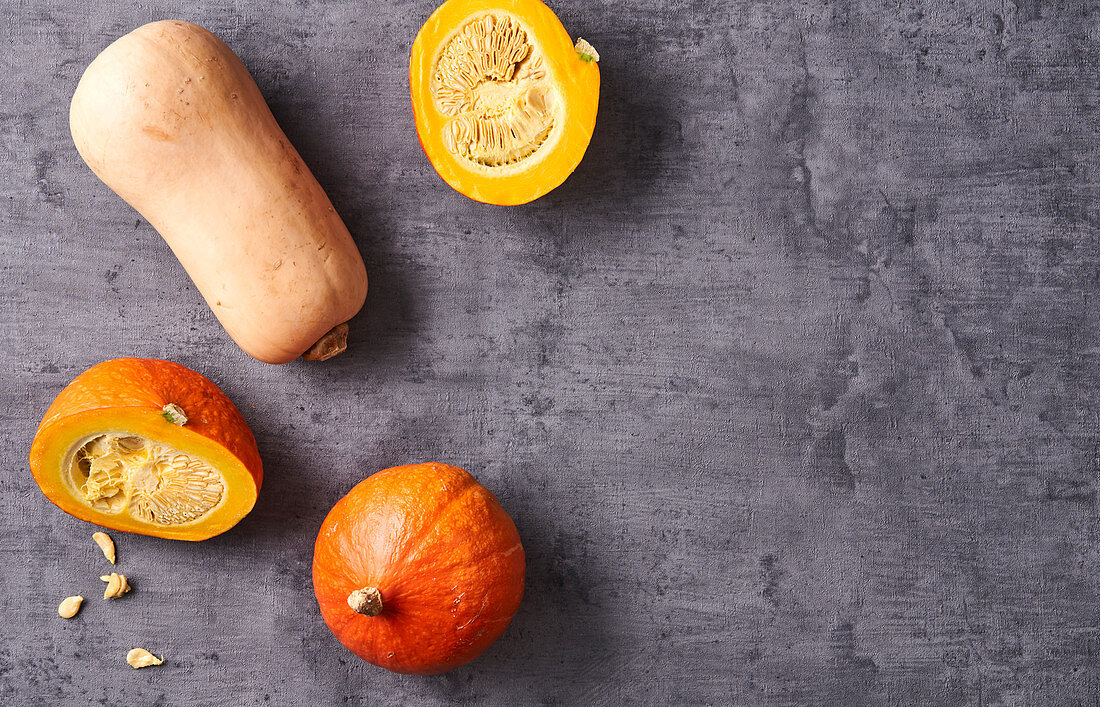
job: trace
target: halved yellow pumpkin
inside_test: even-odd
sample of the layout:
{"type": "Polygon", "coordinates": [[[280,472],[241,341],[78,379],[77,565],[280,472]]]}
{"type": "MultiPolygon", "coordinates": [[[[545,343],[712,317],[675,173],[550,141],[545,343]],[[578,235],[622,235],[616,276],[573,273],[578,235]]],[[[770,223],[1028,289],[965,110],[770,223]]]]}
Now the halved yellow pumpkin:
{"type": "Polygon", "coordinates": [[[597,52],[584,39],[572,40],[552,10],[539,0],[448,0],[431,15],[416,37],[411,54],[410,81],[415,120],[420,142],[434,168],[451,187],[474,200],[499,205],[515,205],[530,202],[560,185],[578,165],[590,141],[598,109],[600,77],[597,52]]]}
{"type": "Polygon", "coordinates": [[[30,451],[30,468],[38,484],[49,500],[72,516],[112,529],[173,539],[202,540],[230,529],[254,507],[262,479],[262,466],[255,440],[239,411],[216,385],[195,371],[170,361],[124,358],[98,364],[74,379],[54,400],[40,424],[30,451]]]}

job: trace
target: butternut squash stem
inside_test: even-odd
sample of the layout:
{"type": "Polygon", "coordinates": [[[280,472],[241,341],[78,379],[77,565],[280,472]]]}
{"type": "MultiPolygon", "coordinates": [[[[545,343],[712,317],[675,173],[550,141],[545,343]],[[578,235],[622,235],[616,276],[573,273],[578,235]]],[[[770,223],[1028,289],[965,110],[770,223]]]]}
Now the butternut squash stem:
{"type": "Polygon", "coordinates": [[[363,589],[355,590],[349,594],[347,601],[350,607],[359,614],[371,617],[377,616],[383,610],[382,597],[381,593],[376,587],[364,587],[363,589]]]}
{"type": "Polygon", "coordinates": [[[349,327],[346,322],[336,326],[328,332],[302,355],[303,359],[309,361],[325,361],[341,353],[346,350],[349,327]]]}

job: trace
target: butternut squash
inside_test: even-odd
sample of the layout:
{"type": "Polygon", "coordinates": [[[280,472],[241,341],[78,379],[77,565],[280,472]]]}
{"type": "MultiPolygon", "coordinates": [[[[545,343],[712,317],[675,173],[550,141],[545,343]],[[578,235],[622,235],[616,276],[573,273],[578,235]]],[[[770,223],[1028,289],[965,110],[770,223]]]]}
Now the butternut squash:
{"type": "Polygon", "coordinates": [[[364,264],[350,234],[317,181],[280,128],[244,64],[220,39],[200,26],[181,21],[161,21],[142,26],[112,43],[87,67],[74,93],[70,111],[70,127],[77,150],[95,174],[151,223],[165,239],[230,336],[252,357],[270,363],[284,363],[304,354],[320,360],[343,350],[348,321],[363,305],[368,285],[364,264]]]}

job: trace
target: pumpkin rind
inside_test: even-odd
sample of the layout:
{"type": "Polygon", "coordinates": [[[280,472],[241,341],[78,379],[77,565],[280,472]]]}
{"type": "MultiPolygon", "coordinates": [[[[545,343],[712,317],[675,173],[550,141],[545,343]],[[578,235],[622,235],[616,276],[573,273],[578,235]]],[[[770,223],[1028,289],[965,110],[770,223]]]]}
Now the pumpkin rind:
{"type": "Polygon", "coordinates": [[[187,22],[168,20],[147,24],[118,39],[99,54],[83,73],[70,106],[70,129],[79,154],[98,177],[150,222],[167,242],[229,335],[251,356],[267,363],[292,361],[360,310],[367,294],[366,268],[351,236],[320,185],[282,131],[244,64],[220,39],[202,27],[187,22]]]}
{"type": "Polygon", "coordinates": [[[508,626],[523,597],[525,557],[516,526],[493,495],[464,470],[447,464],[429,463],[390,468],[367,478],[336,504],[323,523],[315,545],[313,569],[314,588],[324,620],[342,644],[367,661],[396,672],[418,674],[440,673],[466,663],[480,655],[508,626]],[[365,587],[377,588],[381,593],[382,611],[376,616],[359,615],[347,603],[350,594],[365,587]]]}
{"type": "Polygon", "coordinates": [[[592,137],[599,102],[600,72],[596,62],[586,58],[575,49],[574,42],[551,9],[539,0],[448,0],[431,15],[419,32],[411,50],[410,83],[415,122],[420,143],[437,173],[453,188],[471,199],[496,205],[518,205],[537,199],[560,185],[578,166],[592,137]],[[433,75],[438,61],[447,44],[472,21],[491,15],[519,23],[533,49],[537,49],[554,100],[563,102],[557,134],[547,139],[553,141],[523,160],[518,168],[492,173],[465,160],[446,145],[448,125],[454,117],[445,114],[433,92],[433,75]]]}
{"type": "Polygon", "coordinates": [[[254,437],[239,411],[217,386],[200,374],[174,362],[152,359],[120,358],[101,363],[85,371],[60,392],[46,412],[33,440],[29,460],[33,477],[51,502],[75,517],[112,529],[173,539],[202,540],[229,530],[253,508],[263,478],[262,464],[254,437]],[[123,515],[100,512],[73,496],[63,480],[63,465],[79,441],[104,432],[121,432],[139,436],[206,460],[225,477],[225,497],[220,506],[198,521],[177,526],[159,526],[141,522],[123,515]],[[187,412],[186,425],[170,422],[164,411],[171,404],[187,412]]]}

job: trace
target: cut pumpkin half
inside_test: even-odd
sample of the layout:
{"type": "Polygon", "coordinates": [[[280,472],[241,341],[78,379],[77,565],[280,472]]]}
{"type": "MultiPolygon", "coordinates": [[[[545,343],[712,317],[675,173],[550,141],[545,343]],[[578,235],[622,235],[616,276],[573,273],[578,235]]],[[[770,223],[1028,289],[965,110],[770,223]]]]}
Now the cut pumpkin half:
{"type": "Polygon", "coordinates": [[[217,386],[195,371],[170,361],[124,358],[98,364],[77,377],[57,396],[42,420],[32,444],[29,466],[38,484],[49,500],[70,515],[111,529],[173,539],[202,540],[229,530],[254,507],[262,479],[262,466],[255,440],[239,411],[217,386]]]}
{"type": "Polygon", "coordinates": [[[451,187],[474,200],[499,205],[517,205],[532,201],[560,185],[575,170],[591,140],[598,108],[600,79],[597,51],[584,39],[572,40],[554,13],[539,0],[449,0],[433,13],[413,42],[409,78],[419,140],[434,168],[451,187]]]}

